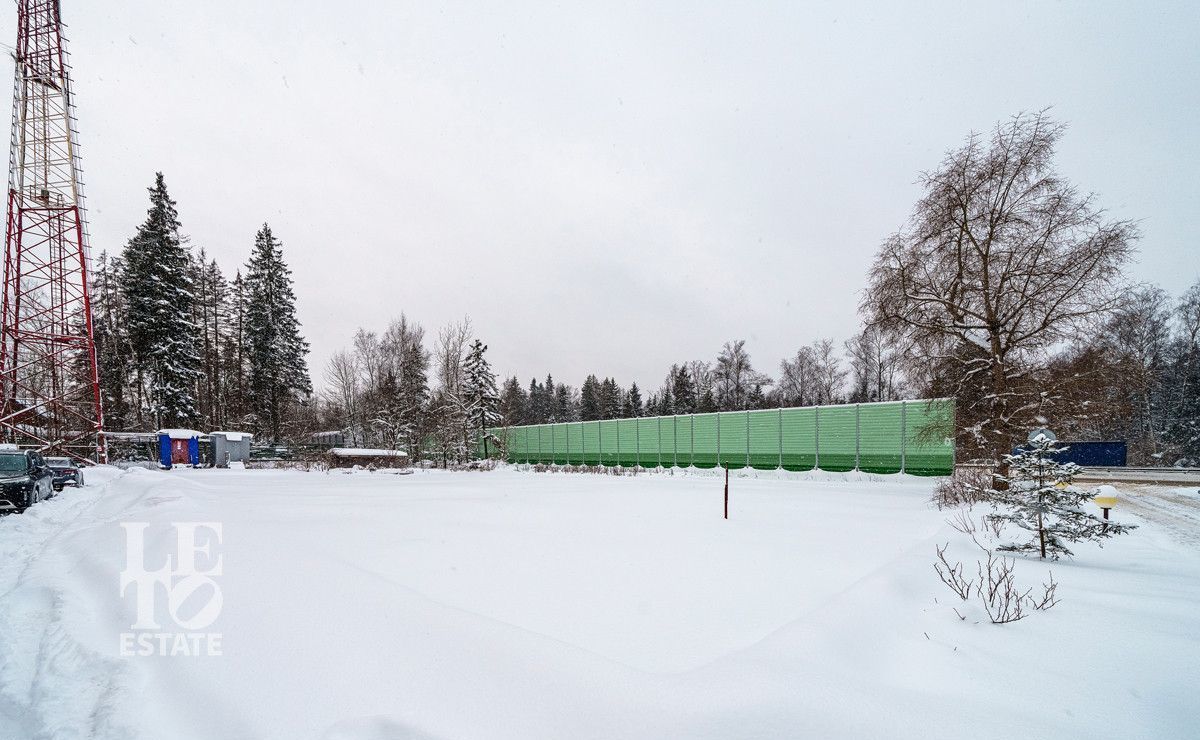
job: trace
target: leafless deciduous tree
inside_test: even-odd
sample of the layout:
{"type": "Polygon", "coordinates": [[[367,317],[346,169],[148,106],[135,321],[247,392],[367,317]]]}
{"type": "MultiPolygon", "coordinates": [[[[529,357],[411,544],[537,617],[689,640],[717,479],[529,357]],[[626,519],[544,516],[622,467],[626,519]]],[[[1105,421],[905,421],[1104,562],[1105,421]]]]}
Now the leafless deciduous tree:
{"type": "Polygon", "coordinates": [[[331,407],[332,417],[341,421],[348,444],[355,447],[363,444],[360,422],[361,414],[359,403],[361,396],[360,369],[355,355],[342,349],[332,355],[327,365],[324,375],[327,385],[324,394],[325,401],[331,407]]]}
{"type": "Polygon", "coordinates": [[[812,345],[815,375],[815,396],[814,400],[817,405],[825,405],[839,402],[847,373],[836,353],[834,340],[828,338],[816,340],[812,345]]]}
{"type": "Polygon", "coordinates": [[[903,387],[902,367],[903,351],[896,338],[888,335],[879,326],[868,326],[844,344],[853,377],[853,385],[850,395],[850,402],[867,402],[896,400],[902,397],[903,387]]]}
{"type": "Polygon", "coordinates": [[[1170,408],[1160,396],[1159,381],[1164,372],[1171,340],[1169,299],[1164,291],[1155,286],[1143,286],[1129,293],[1127,304],[1113,316],[1107,325],[1100,343],[1106,352],[1106,360],[1117,367],[1119,382],[1113,386],[1118,422],[1130,444],[1134,458],[1140,461],[1156,460],[1160,452],[1161,437],[1170,408]]]}
{"type": "Polygon", "coordinates": [[[968,430],[981,451],[996,457],[1045,413],[1046,396],[1031,376],[1049,361],[1050,350],[1089,324],[1103,319],[1121,302],[1120,273],[1130,256],[1139,231],[1133,222],[1108,219],[1093,195],[1082,193],[1055,171],[1052,156],[1065,128],[1043,113],[1017,115],[987,135],[972,134],[963,146],[949,153],[939,168],[920,177],[924,193],[905,226],[882,243],[861,306],[869,324],[894,332],[919,350],[918,361],[952,376],[951,389],[959,399],[960,426],[968,430]]]}
{"type": "Polygon", "coordinates": [[[746,409],[752,392],[757,385],[759,390],[773,382],[769,377],[754,370],[749,354],[745,349],[745,339],[726,342],[718,358],[713,374],[717,398],[722,410],[737,410],[746,409]]]}
{"type": "Polygon", "coordinates": [[[814,404],[816,381],[816,361],[811,347],[801,347],[792,358],[784,359],[780,364],[780,380],[776,387],[776,394],[781,406],[808,406],[814,404]]]}

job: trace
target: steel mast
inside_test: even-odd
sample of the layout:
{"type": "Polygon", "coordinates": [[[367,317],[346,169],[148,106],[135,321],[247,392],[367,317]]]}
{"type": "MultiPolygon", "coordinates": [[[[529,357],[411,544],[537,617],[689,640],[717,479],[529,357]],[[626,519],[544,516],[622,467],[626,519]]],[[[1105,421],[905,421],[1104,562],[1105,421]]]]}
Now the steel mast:
{"type": "Polygon", "coordinates": [[[17,0],[18,31],[16,48],[2,308],[0,312],[0,441],[38,448],[45,452],[104,462],[105,456],[102,408],[89,291],[89,253],[73,97],[59,0],[17,0]]]}

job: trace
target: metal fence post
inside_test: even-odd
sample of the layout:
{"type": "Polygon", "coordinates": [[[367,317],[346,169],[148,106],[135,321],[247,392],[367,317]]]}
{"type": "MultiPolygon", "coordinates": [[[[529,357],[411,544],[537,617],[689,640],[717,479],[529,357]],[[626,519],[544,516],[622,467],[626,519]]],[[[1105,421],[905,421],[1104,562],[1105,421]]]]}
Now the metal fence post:
{"type": "Polygon", "coordinates": [[[695,413],[688,416],[691,420],[690,427],[690,467],[694,467],[694,425],[695,413]]]}
{"type": "Polygon", "coordinates": [[[783,469],[783,437],[782,414],[782,407],[778,411],[778,438],[779,446],[778,469],[783,469]]]}
{"type": "Polygon", "coordinates": [[[640,419],[636,416],[634,417],[635,431],[635,468],[641,467],[640,460],[640,419]]]}
{"type": "Polygon", "coordinates": [[[860,470],[861,432],[861,404],[856,404],[856,439],[855,470],[860,470]]]}
{"type": "Polygon", "coordinates": [[[721,453],[721,415],[718,411],[717,416],[717,467],[721,466],[722,462],[721,453]]]}
{"type": "Polygon", "coordinates": [[[750,411],[746,410],[746,435],[747,439],[746,446],[746,467],[750,468],[751,449],[750,434],[750,411]]]}
{"type": "Polygon", "coordinates": [[[814,469],[820,469],[819,448],[820,439],[819,416],[820,406],[815,406],[814,411],[814,469]]]}
{"type": "Polygon", "coordinates": [[[673,423],[672,422],[673,429],[673,468],[678,468],[678,446],[677,423],[678,415],[672,415],[673,423]]]}
{"type": "Polygon", "coordinates": [[[900,442],[900,473],[905,472],[906,468],[906,401],[901,401],[901,427],[899,436],[900,442]]]}

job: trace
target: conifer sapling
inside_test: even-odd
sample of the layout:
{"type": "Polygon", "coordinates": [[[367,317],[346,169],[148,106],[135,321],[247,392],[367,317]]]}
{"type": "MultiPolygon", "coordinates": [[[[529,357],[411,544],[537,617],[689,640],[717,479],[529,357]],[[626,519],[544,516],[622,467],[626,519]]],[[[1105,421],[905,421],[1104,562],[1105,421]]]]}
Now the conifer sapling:
{"type": "Polygon", "coordinates": [[[1009,471],[1007,477],[997,477],[1009,484],[1006,490],[990,489],[984,493],[997,511],[987,517],[993,522],[1013,525],[1033,535],[1028,540],[1001,545],[998,550],[1012,552],[1038,552],[1042,558],[1058,559],[1062,555],[1073,555],[1066,543],[1085,541],[1098,541],[1130,531],[1135,525],[1120,524],[1105,520],[1085,510],[1083,505],[1096,496],[1098,491],[1074,486],[1073,479],[1082,470],[1076,463],[1060,463],[1054,456],[1065,451],[1067,447],[1056,447],[1053,440],[1039,434],[1020,453],[1006,456],[1009,471]]]}

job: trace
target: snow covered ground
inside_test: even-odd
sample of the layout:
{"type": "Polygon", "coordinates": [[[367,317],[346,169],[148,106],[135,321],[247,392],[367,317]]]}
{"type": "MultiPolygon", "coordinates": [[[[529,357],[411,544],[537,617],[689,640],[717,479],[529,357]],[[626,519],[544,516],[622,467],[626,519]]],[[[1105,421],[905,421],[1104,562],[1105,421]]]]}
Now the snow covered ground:
{"type": "MultiPolygon", "coordinates": [[[[383,474],[245,470],[89,471],[89,484],[0,522],[0,738],[310,738],[372,740],[411,738],[1188,738],[1200,736],[1200,568],[1193,490],[1139,495],[1158,503],[1116,509],[1116,516],[1142,526],[1101,549],[1082,545],[1075,560],[1052,565],[1063,603],[1018,623],[996,627],[961,605],[933,573],[934,545],[953,541],[951,552],[973,563],[972,547],[927,502],[932,482],[907,477],[733,478],[730,521],[721,519],[721,480],[713,476],[663,474],[620,477],[522,472],[383,474]],[[220,655],[122,656],[121,636],[137,621],[136,589],[121,590],[129,523],[146,521],[144,565],[152,570],[177,551],[173,522],[207,522],[221,525],[219,604],[210,588],[172,590],[181,620],[216,602],[220,614],[199,632],[220,634],[220,655]]],[[[1044,580],[1046,565],[1021,559],[1017,577],[1033,586],[1044,580]]],[[[154,606],[163,630],[175,629],[163,588],[154,606]]]]}

